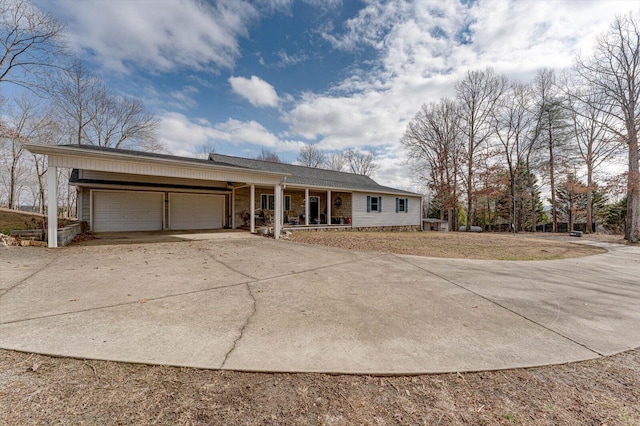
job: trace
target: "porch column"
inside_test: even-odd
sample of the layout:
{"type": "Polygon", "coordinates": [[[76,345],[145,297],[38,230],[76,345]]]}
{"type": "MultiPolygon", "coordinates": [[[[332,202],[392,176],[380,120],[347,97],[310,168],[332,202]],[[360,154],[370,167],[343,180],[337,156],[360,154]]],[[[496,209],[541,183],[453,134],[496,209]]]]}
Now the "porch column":
{"type": "Polygon", "coordinates": [[[236,192],[235,188],[231,188],[231,194],[229,194],[229,214],[231,215],[231,219],[228,224],[231,228],[232,229],[236,229],[236,192]]]}
{"type": "Polygon", "coordinates": [[[283,209],[282,188],[280,184],[274,185],[274,201],[275,205],[274,231],[274,236],[276,240],[279,239],[282,225],[283,213],[283,209]]]}
{"type": "Polygon", "coordinates": [[[250,188],[250,231],[251,233],[255,233],[255,185],[251,183],[250,188]]]}
{"type": "Polygon", "coordinates": [[[48,191],[47,197],[48,211],[48,248],[58,248],[57,239],[57,230],[58,226],[57,219],[57,167],[50,165],[47,171],[48,191]]]}
{"type": "Polygon", "coordinates": [[[327,225],[331,225],[331,208],[332,204],[331,199],[331,190],[328,190],[327,193],[327,225]]]}
{"type": "Polygon", "coordinates": [[[309,224],[310,201],[309,198],[309,190],[307,187],[305,190],[305,225],[308,226],[309,224]]]}

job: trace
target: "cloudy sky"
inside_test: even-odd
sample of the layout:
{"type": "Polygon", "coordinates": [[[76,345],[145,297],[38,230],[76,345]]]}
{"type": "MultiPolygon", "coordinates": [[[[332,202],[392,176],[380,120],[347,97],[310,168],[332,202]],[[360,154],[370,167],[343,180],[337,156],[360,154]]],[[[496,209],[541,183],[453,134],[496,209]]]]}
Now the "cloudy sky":
{"type": "Polygon", "coordinates": [[[413,184],[399,141],[408,123],[423,103],[454,95],[454,84],[469,70],[490,66],[513,79],[529,81],[538,68],[547,67],[559,70],[571,66],[577,52],[590,53],[596,35],[605,31],[616,15],[634,9],[635,1],[539,0],[391,0],[387,1],[325,0],[240,0],[218,1],[184,0],[38,0],[36,4],[67,24],[72,46],[83,60],[95,67],[114,90],[138,97],[161,119],[161,136],[171,154],[194,155],[204,146],[212,146],[217,153],[254,157],[264,148],[276,152],[284,161],[293,162],[302,143],[312,143],[328,153],[353,148],[375,152],[380,167],[374,178],[383,184],[411,190],[413,184]]]}

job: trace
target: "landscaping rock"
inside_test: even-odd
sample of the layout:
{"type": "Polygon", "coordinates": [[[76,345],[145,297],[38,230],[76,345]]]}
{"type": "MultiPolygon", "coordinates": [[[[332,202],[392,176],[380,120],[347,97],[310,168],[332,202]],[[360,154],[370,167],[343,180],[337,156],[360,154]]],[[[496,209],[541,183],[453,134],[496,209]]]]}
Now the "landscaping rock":
{"type": "Polygon", "coordinates": [[[17,240],[13,237],[2,234],[0,234],[0,246],[4,247],[9,246],[16,246],[19,244],[17,240]]]}

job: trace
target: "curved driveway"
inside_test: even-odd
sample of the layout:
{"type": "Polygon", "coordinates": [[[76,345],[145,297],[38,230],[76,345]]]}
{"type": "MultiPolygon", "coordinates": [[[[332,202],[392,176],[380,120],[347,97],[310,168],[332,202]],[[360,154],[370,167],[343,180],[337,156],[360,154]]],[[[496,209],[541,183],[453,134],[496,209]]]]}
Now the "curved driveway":
{"type": "Polygon", "coordinates": [[[348,251],[273,240],[241,233],[222,234],[191,234],[175,237],[182,242],[137,243],[96,246],[77,246],[54,250],[34,248],[0,248],[0,348],[74,357],[233,370],[388,374],[450,372],[525,367],[596,358],[640,346],[640,248],[600,243],[609,253],[570,260],[514,262],[441,259],[348,251]]]}

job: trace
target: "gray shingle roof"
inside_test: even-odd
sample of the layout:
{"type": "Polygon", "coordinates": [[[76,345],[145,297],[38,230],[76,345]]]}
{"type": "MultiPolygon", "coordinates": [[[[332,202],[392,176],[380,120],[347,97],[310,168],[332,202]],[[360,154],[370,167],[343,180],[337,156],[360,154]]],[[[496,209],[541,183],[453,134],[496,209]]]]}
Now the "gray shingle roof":
{"type": "Polygon", "coordinates": [[[306,185],[318,187],[363,191],[371,191],[416,196],[420,195],[414,193],[380,185],[368,176],[349,173],[282,163],[278,163],[217,154],[211,154],[209,158],[215,163],[221,165],[225,165],[275,172],[290,174],[291,176],[287,178],[287,183],[293,185],[306,185]]]}

